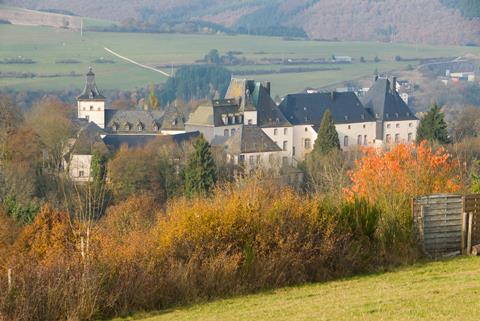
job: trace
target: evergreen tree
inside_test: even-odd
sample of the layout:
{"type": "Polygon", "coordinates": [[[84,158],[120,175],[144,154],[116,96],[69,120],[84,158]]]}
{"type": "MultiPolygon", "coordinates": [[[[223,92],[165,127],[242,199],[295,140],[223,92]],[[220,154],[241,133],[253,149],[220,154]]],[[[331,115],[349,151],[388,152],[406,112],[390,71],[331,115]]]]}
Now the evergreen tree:
{"type": "Polygon", "coordinates": [[[447,125],[444,119],[444,113],[440,109],[436,103],[434,103],[431,109],[427,113],[421,120],[417,132],[417,142],[419,143],[424,140],[431,142],[436,142],[442,144],[446,144],[450,142],[450,140],[448,136],[447,125]]]}
{"type": "Polygon", "coordinates": [[[332,117],[330,110],[327,109],[324,114],[319,129],[317,138],[315,142],[313,151],[322,154],[326,154],[333,150],[340,150],[340,142],[338,136],[332,117]]]}
{"type": "Polygon", "coordinates": [[[106,175],[106,157],[99,152],[98,151],[94,151],[91,161],[91,176],[94,183],[99,185],[104,183],[104,182],[106,175]]]}
{"type": "Polygon", "coordinates": [[[185,186],[185,192],[187,196],[191,197],[195,195],[200,195],[204,196],[208,195],[215,186],[216,180],[217,168],[212,154],[210,150],[210,146],[206,140],[202,136],[194,143],[194,152],[190,155],[184,172],[185,186]]]}
{"type": "Polygon", "coordinates": [[[155,110],[159,109],[160,106],[159,101],[155,94],[155,88],[153,82],[150,86],[150,88],[148,100],[147,104],[149,108],[155,110]]]}

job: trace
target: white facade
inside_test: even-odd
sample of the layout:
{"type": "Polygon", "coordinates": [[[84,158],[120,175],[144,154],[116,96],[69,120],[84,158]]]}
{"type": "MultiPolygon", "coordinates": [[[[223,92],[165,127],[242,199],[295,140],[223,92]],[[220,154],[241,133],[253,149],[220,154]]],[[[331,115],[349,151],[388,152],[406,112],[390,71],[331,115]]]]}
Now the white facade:
{"type": "Polygon", "coordinates": [[[257,111],[244,111],[244,124],[247,125],[257,125],[257,111]]]}
{"type": "Polygon", "coordinates": [[[365,122],[361,123],[339,124],[335,125],[339,137],[340,145],[343,150],[349,150],[358,148],[360,146],[366,146],[371,145],[375,143],[376,129],[376,122],[365,122]]]}
{"type": "Polygon", "coordinates": [[[80,182],[86,182],[91,181],[91,165],[92,155],[78,155],[74,154],[71,158],[69,165],[68,163],[68,168],[70,177],[73,181],[80,182]]]}
{"type": "Polygon", "coordinates": [[[275,127],[273,128],[262,128],[262,131],[271,139],[275,142],[277,146],[283,150],[285,156],[287,156],[290,165],[293,155],[293,141],[294,132],[293,127],[275,127]]]}
{"type": "Polygon", "coordinates": [[[297,125],[293,127],[293,141],[292,154],[294,161],[299,162],[303,161],[305,159],[305,155],[309,153],[313,148],[315,140],[317,136],[316,132],[311,125],[297,125]]]}
{"type": "Polygon", "coordinates": [[[101,100],[77,100],[78,110],[78,118],[87,120],[90,122],[94,122],[98,126],[103,129],[105,129],[105,101],[101,100]]]}
{"type": "Polygon", "coordinates": [[[383,144],[388,145],[402,143],[406,143],[415,141],[417,128],[419,124],[420,120],[405,120],[403,121],[385,121],[383,124],[383,144]]]}
{"type": "Polygon", "coordinates": [[[280,169],[284,165],[288,165],[288,154],[285,152],[280,152],[276,151],[274,152],[248,153],[243,153],[239,155],[227,155],[227,160],[232,161],[236,165],[241,165],[244,169],[245,173],[249,173],[257,169],[280,169]]]}

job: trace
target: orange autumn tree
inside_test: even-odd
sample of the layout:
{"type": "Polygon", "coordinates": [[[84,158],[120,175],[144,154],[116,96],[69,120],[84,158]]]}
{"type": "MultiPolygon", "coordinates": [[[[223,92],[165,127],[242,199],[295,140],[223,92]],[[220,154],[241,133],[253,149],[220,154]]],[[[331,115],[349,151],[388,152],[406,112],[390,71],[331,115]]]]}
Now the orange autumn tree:
{"type": "Polygon", "coordinates": [[[433,151],[426,141],[417,146],[410,144],[400,144],[387,151],[381,151],[372,148],[364,150],[364,156],[356,162],[354,170],[350,174],[352,185],[346,192],[349,197],[355,197],[364,198],[384,209],[384,216],[389,216],[405,227],[411,223],[410,206],[412,197],[437,193],[455,193],[461,191],[463,187],[460,177],[460,170],[458,162],[452,160],[450,154],[443,148],[433,151]]]}

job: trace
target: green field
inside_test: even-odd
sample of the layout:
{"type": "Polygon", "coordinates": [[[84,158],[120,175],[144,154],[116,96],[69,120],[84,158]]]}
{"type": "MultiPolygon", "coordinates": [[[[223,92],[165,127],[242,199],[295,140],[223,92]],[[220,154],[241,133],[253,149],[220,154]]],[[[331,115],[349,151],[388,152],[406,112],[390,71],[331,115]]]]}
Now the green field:
{"type": "MultiPolygon", "coordinates": [[[[302,90],[306,87],[319,87],[364,76],[371,76],[376,68],[379,72],[402,69],[413,62],[395,62],[394,56],[398,55],[404,58],[417,58],[455,56],[467,54],[480,55],[480,48],[444,46],[440,47],[399,44],[356,42],[290,41],[272,37],[211,35],[157,34],[87,32],[82,39],[78,32],[47,27],[33,27],[6,25],[0,25],[0,59],[23,57],[35,60],[38,63],[29,65],[17,64],[12,65],[0,64],[0,72],[30,72],[42,75],[77,73],[84,73],[90,65],[96,70],[100,88],[125,90],[146,86],[149,82],[160,83],[165,81],[166,77],[156,72],[144,69],[119,59],[104,50],[104,46],[131,59],[150,66],[191,63],[201,58],[212,48],[217,48],[222,53],[229,51],[241,51],[246,58],[257,61],[265,57],[286,58],[328,58],[332,55],[348,55],[357,60],[363,55],[369,62],[340,65],[341,71],[323,71],[288,74],[277,74],[240,77],[253,77],[260,80],[271,80],[273,94],[282,94],[302,90]],[[115,60],[115,64],[94,64],[92,60],[102,58],[115,60]],[[75,59],[81,62],[77,64],[55,64],[58,59],[75,59]],[[372,61],[376,55],[382,60],[379,64],[372,61]]],[[[83,79],[79,77],[63,76],[50,78],[0,78],[0,88],[12,88],[17,90],[34,89],[52,90],[77,89],[83,86],[83,79]]],[[[242,69],[256,69],[255,65],[240,67],[231,67],[233,72],[242,69]]],[[[256,68],[278,69],[284,66],[260,66],[256,68]]],[[[170,74],[170,67],[163,70],[170,74]]],[[[330,65],[320,65],[326,67],[330,65]]]]}
{"type": "Polygon", "coordinates": [[[442,321],[447,320],[464,321],[480,320],[480,258],[458,258],[451,260],[418,265],[389,273],[356,277],[333,282],[280,289],[259,294],[208,303],[185,308],[173,309],[150,315],[139,315],[121,320],[163,321],[172,320],[220,320],[224,321],[243,320],[326,320],[339,321],[362,320],[419,320],[442,321]]]}

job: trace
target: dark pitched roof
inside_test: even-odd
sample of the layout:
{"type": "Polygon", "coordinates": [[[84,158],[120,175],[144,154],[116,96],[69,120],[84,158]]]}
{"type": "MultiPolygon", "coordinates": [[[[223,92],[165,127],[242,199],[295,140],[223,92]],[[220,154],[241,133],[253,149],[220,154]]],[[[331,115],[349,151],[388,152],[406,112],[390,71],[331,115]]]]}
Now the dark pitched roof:
{"type": "Polygon", "coordinates": [[[93,122],[89,122],[85,120],[75,119],[73,121],[74,137],[70,140],[71,144],[69,147],[69,151],[66,155],[67,159],[69,154],[86,155],[91,155],[95,150],[99,151],[103,153],[108,151],[107,148],[102,139],[102,136],[106,133],[93,122]]]}
{"type": "Polygon", "coordinates": [[[401,98],[396,90],[393,90],[390,80],[383,78],[378,78],[366,94],[361,100],[365,108],[372,116],[378,120],[388,121],[403,120],[415,120],[417,119],[414,114],[401,98]]]}
{"type": "Polygon", "coordinates": [[[92,70],[91,67],[86,75],[86,81],[84,89],[82,93],[77,98],[77,100],[105,100],[105,98],[99,91],[96,85],[95,80],[95,75],[92,70]]]}
{"type": "Polygon", "coordinates": [[[234,154],[247,153],[276,152],[281,151],[281,148],[278,147],[273,140],[268,137],[259,127],[252,125],[244,125],[232,136],[225,141],[226,151],[234,154]]]}
{"type": "Polygon", "coordinates": [[[185,128],[186,117],[184,113],[178,108],[174,105],[170,105],[165,111],[165,112],[162,119],[161,129],[164,130],[184,130],[185,128]]]}
{"type": "Polygon", "coordinates": [[[255,89],[253,96],[255,105],[257,110],[257,122],[258,126],[263,127],[284,127],[291,126],[291,123],[287,119],[273,100],[270,95],[266,88],[260,84],[258,84],[255,89]]]}
{"type": "Polygon", "coordinates": [[[289,121],[295,125],[311,124],[315,126],[319,126],[325,112],[328,108],[332,114],[334,123],[339,124],[375,121],[365,109],[355,94],[351,92],[333,93],[303,93],[287,95],[282,102],[279,107],[289,121]]]}
{"type": "Polygon", "coordinates": [[[161,143],[172,143],[180,144],[195,138],[199,137],[200,133],[198,131],[192,132],[171,135],[141,135],[143,134],[136,135],[124,135],[120,134],[116,135],[109,135],[103,138],[104,142],[112,152],[117,151],[120,147],[125,146],[132,148],[142,147],[153,141],[157,141],[161,143]]]}
{"type": "Polygon", "coordinates": [[[242,79],[232,79],[231,81],[225,97],[232,99],[238,99],[240,103],[240,110],[245,111],[257,111],[257,124],[261,127],[274,127],[291,126],[291,125],[278,108],[278,107],[271,97],[268,83],[265,85],[258,81],[242,79]]]}
{"type": "Polygon", "coordinates": [[[163,111],[154,111],[132,110],[123,110],[105,109],[105,130],[111,132],[113,131],[118,132],[123,132],[138,131],[138,126],[142,126],[142,132],[158,132],[161,126],[162,122],[163,111]]]}

